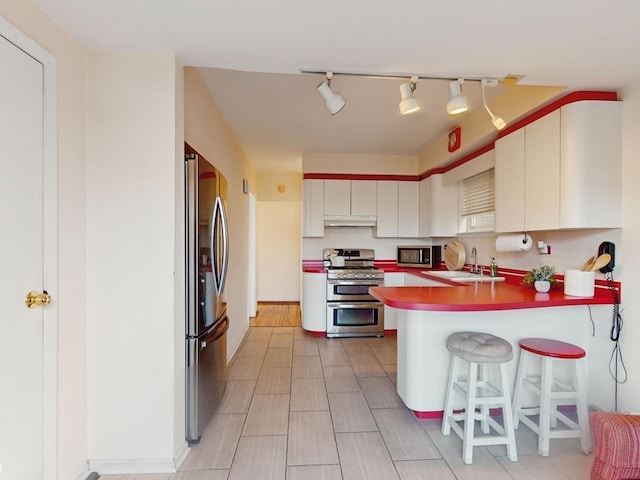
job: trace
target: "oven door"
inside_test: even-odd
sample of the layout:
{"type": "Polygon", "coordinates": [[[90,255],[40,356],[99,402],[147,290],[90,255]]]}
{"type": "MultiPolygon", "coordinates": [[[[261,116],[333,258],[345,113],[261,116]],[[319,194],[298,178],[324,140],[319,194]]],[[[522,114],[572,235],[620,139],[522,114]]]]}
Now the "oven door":
{"type": "Polygon", "coordinates": [[[336,337],[384,336],[384,304],[377,302],[329,302],[327,305],[327,337],[331,338],[336,337]]]}
{"type": "Polygon", "coordinates": [[[331,302],[356,301],[376,301],[369,293],[369,288],[379,286],[383,283],[375,280],[366,281],[358,280],[348,281],[350,280],[328,280],[327,285],[327,301],[331,302]]]}

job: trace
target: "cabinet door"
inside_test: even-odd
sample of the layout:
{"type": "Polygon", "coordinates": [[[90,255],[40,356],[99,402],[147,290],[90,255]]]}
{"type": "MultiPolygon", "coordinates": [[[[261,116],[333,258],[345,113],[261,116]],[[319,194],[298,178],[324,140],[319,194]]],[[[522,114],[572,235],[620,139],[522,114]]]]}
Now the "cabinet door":
{"type": "Polygon", "coordinates": [[[377,192],[377,223],[375,233],[377,237],[398,237],[398,181],[378,181],[377,192]]]}
{"type": "Polygon", "coordinates": [[[398,237],[403,238],[413,238],[418,237],[419,228],[418,223],[418,215],[420,199],[419,194],[419,186],[418,182],[410,181],[402,181],[398,183],[398,198],[397,223],[398,237]]]}
{"type": "Polygon", "coordinates": [[[431,177],[419,181],[419,211],[418,215],[419,229],[418,233],[420,238],[431,237],[431,232],[431,177]]]}
{"type": "Polygon", "coordinates": [[[331,216],[349,216],[351,213],[351,181],[347,180],[324,180],[324,215],[331,216]]]}
{"type": "Polygon", "coordinates": [[[302,316],[302,326],[304,330],[315,332],[326,332],[326,273],[303,273],[301,310],[302,316]]]}
{"type": "MultiPolygon", "coordinates": [[[[397,330],[397,309],[385,306],[384,309],[384,330],[397,330]]],[[[396,272],[391,273],[385,273],[384,281],[386,286],[404,286],[405,275],[404,273],[396,272]]]]}
{"type": "Polygon", "coordinates": [[[585,101],[564,105],[561,110],[561,153],[560,228],[622,228],[622,102],[585,101]]]}
{"type": "Polygon", "coordinates": [[[302,237],[324,237],[324,180],[303,180],[303,197],[302,220],[302,237]]]}
{"type": "Polygon", "coordinates": [[[525,129],[519,129],[500,139],[495,142],[495,232],[515,232],[524,230],[525,180],[525,129]]]}
{"type": "Polygon", "coordinates": [[[355,182],[355,180],[351,182],[351,210],[350,214],[356,216],[376,216],[377,198],[377,181],[360,180],[355,182]]]}
{"type": "Polygon", "coordinates": [[[525,127],[525,212],[524,219],[525,229],[532,231],[558,229],[560,225],[560,110],[556,110],[525,127]]]}
{"type": "Polygon", "coordinates": [[[430,177],[431,185],[431,237],[449,237],[458,235],[459,199],[459,189],[457,184],[451,185],[443,185],[443,174],[435,174],[430,177]]]}

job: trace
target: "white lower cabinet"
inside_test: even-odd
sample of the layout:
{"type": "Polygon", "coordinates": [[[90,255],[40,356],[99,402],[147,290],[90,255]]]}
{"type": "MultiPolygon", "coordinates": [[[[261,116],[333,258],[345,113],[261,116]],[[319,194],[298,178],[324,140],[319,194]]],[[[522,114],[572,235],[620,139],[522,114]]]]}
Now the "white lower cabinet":
{"type": "MultiPolygon", "coordinates": [[[[384,309],[384,326],[385,330],[397,330],[397,309],[385,306],[384,309]]],[[[390,286],[400,286],[404,285],[405,277],[405,273],[401,272],[391,272],[389,273],[385,273],[384,281],[385,283],[385,287],[390,286]]]]}
{"type": "Polygon", "coordinates": [[[310,273],[304,272],[302,284],[302,303],[301,307],[302,317],[302,326],[304,330],[312,332],[326,332],[326,290],[327,286],[326,273],[310,273]]]}

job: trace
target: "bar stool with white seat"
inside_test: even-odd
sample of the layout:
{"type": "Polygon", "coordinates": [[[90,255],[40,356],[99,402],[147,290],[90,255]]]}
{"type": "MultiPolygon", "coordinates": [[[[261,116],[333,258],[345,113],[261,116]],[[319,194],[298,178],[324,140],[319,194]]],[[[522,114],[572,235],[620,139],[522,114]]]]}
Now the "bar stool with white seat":
{"type": "Polygon", "coordinates": [[[446,343],[447,348],[451,353],[451,362],[441,431],[443,435],[449,435],[452,428],[464,442],[462,455],[464,464],[471,464],[473,459],[473,446],[490,445],[506,445],[508,458],[513,462],[517,461],[517,455],[506,364],[513,358],[512,345],[502,338],[487,333],[475,332],[456,332],[449,336],[446,343]],[[465,401],[463,413],[454,413],[454,397],[456,393],[462,395],[465,401]],[[491,407],[502,408],[504,427],[489,415],[491,407]],[[498,367],[499,386],[494,386],[489,380],[489,366],[498,367]],[[468,366],[466,379],[459,380],[460,367],[464,366],[463,361],[467,362],[468,366]],[[482,432],[486,435],[475,436],[475,420],[480,420],[482,432]],[[490,435],[492,427],[499,435],[490,435]],[[464,430],[457,422],[464,420],[464,430]]]}
{"type": "Polygon", "coordinates": [[[520,420],[538,435],[538,451],[541,456],[548,457],[550,439],[563,438],[580,438],[582,451],[587,455],[591,450],[591,435],[589,426],[584,375],[584,361],[587,353],[581,348],[573,344],[545,338],[526,338],[519,341],[521,351],[513,400],[514,425],[517,430],[520,420]],[[553,368],[554,362],[571,362],[570,369],[573,384],[569,384],[554,377],[553,368]],[[558,407],[575,405],[577,413],[577,422],[567,416],[558,407]],[[536,358],[541,364],[540,374],[530,372],[528,362],[536,358]],[[523,406],[523,398],[527,391],[532,393],[537,403],[531,406],[523,406]],[[556,428],[560,420],[567,428],[556,428]],[[528,417],[539,415],[538,423],[528,417]]]}

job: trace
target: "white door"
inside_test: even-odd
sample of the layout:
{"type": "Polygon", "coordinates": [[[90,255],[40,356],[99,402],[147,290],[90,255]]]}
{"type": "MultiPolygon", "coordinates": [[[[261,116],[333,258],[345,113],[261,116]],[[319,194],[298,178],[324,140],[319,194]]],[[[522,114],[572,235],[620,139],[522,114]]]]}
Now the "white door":
{"type": "Polygon", "coordinates": [[[25,295],[32,290],[41,292],[45,289],[43,272],[43,65],[0,35],[0,292],[0,381],[0,477],[10,479],[40,479],[44,477],[44,393],[43,308],[27,309],[24,302],[25,295]]]}

